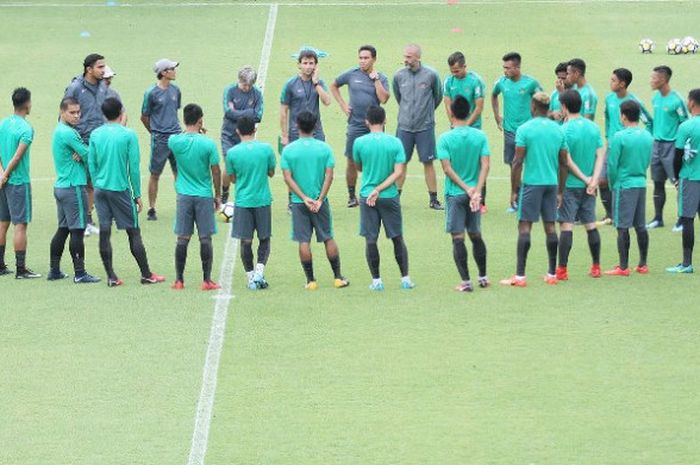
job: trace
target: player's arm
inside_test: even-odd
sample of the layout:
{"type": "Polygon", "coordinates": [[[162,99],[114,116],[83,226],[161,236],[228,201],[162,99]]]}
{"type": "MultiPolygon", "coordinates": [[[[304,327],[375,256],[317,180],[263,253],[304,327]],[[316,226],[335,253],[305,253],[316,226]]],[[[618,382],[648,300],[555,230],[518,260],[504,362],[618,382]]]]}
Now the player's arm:
{"type": "Polygon", "coordinates": [[[321,102],[326,106],[330,105],[331,101],[331,97],[327,90],[323,81],[319,79],[317,74],[318,72],[318,68],[316,68],[313,75],[312,82],[321,102]]]}
{"type": "Polygon", "coordinates": [[[289,109],[289,105],[282,103],[280,106],[280,120],[281,138],[281,142],[282,146],[286,146],[289,142],[289,109]]]}
{"type": "Polygon", "coordinates": [[[350,108],[341,95],[337,81],[334,81],[330,86],[330,91],[332,95],[339,105],[346,116],[350,116],[350,108]]]}
{"type": "Polygon", "coordinates": [[[442,85],[438,74],[435,73],[433,85],[433,92],[434,108],[437,109],[442,101],[443,93],[442,85]]]}
{"type": "Polygon", "coordinates": [[[72,137],[66,141],[66,145],[73,151],[73,158],[77,161],[82,162],[86,162],[89,150],[88,146],[84,144],[77,131],[73,131],[72,137]]]}
{"type": "Polygon", "coordinates": [[[392,80],[392,87],[394,90],[394,95],[398,105],[400,105],[402,98],[400,87],[400,84],[398,78],[398,74],[399,73],[395,74],[392,80]]]}
{"type": "Polygon", "coordinates": [[[448,95],[444,95],[443,100],[444,106],[446,113],[448,121],[451,128],[453,125],[453,117],[452,112],[450,107],[451,107],[452,100],[448,95]]]}
{"type": "Polygon", "coordinates": [[[497,92],[497,87],[491,95],[491,103],[495,121],[499,130],[502,131],[503,129],[502,123],[503,121],[502,117],[500,113],[500,107],[498,97],[499,92],[497,92]]]}
{"type": "Polygon", "coordinates": [[[466,121],[467,125],[472,126],[479,117],[483,111],[484,101],[484,97],[476,99],[473,111],[466,121]]]}
{"type": "Polygon", "coordinates": [[[480,158],[480,170],[477,185],[474,190],[476,191],[473,193],[481,197],[481,193],[483,188],[486,183],[486,179],[488,175],[490,168],[490,156],[483,156],[483,154],[480,158]]]}
{"type": "Polygon", "coordinates": [[[88,147],[87,161],[88,171],[93,176],[98,172],[99,168],[99,164],[97,159],[95,146],[93,141],[91,140],[88,147]]]}
{"type": "Polygon", "coordinates": [[[640,119],[645,125],[647,131],[653,135],[653,118],[645,106],[641,101],[637,100],[640,106],[641,111],[641,115],[640,119]]]}
{"type": "Polygon", "coordinates": [[[558,175],[558,179],[559,183],[558,190],[559,194],[563,193],[568,173],[569,161],[571,161],[571,165],[577,169],[579,175],[586,177],[583,174],[573,162],[568,151],[564,148],[560,148],[558,156],[559,166],[558,175]]]}
{"type": "Polygon", "coordinates": [[[253,91],[257,96],[254,102],[253,110],[255,123],[261,123],[264,111],[264,98],[262,93],[256,86],[253,91]]]}
{"type": "Polygon", "coordinates": [[[141,111],[141,115],[140,119],[146,129],[149,133],[151,132],[150,121],[150,110],[151,112],[150,103],[150,89],[145,93],[141,111]]]}
{"type": "Polygon", "coordinates": [[[315,200],[309,197],[301,190],[299,186],[296,182],[293,177],[293,173],[288,169],[283,169],[283,177],[285,182],[291,191],[299,197],[304,203],[307,208],[311,211],[315,211],[316,205],[315,200]]]}
{"type": "Polygon", "coordinates": [[[614,136],[612,141],[610,144],[610,148],[608,156],[608,183],[611,188],[614,187],[617,179],[619,168],[619,161],[621,153],[620,143],[618,142],[618,138],[614,136]]]}
{"type": "Polygon", "coordinates": [[[388,80],[385,88],[385,83],[382,80],[380,75],[375,71],[376,75],[374,82],[375,92],[380,103],[385,104],[389,100],[390,96],[388,89],[388,80]]]}
{"type": "Polygon", "coordinates": [[[440,159],[443,171],[448,178],[456,185],[466,193],[470,190],[469,186],[460,178],[454,170],[452,166],[449,158],[440,159]]]}
{"type": "Polygon", "coordinates": [[[333,168],[328,166],[325,170],[324,180],[321,191],[317,200],[317,204],[322,203],[325,199],[327,195],[333,180],[333,168]]]}
{"type": "Polygon", "coordinates": [[[602,145],[596,149],[596,157],[593,174],[588,184],[587,193],[590,195],[594,195],[599,183],[600,175],[602,171],[605,161],[605,151],[602,145]]]}
{"type": "Polygon", "coordinates": [[[210,168],[214,190],[214,196],[215,208],[218,210],[220,206],[221,192],[221,170],[217,160],[217,163],[210,166],[210,168]]]}
{"type": "Polygon", "coordinates": [[[0,188],[8,181],[11,174],[19,163],[25,154],[29,146],[29,145],[23,142],[20,142],[13,156],[7,166],[2,170],[0,166],[0,171],[2,172],[2,176],[0,176],[0,188]]]}
{"type": "Polygon", "coordinates": [[[514,158],[511,167],[511,203],[514,204],[518,201],[518,193],[520,188],[524,159],[526,155],[526,147],[516,145],[514,158]]]}
{"type": "Polygon", "coordinates": [[[683,159],[685,151],[683,148],[676,148],[673,162],[674,176],[676,183],[679,178],[679,175],[682,168],[683,159]]]}
{"type": "Polygon", "coordinates": [[[275,173],[276,161],[275,155],[273,150],[270,148],[268,156],[268,177],[273,177],[275,173]]]}

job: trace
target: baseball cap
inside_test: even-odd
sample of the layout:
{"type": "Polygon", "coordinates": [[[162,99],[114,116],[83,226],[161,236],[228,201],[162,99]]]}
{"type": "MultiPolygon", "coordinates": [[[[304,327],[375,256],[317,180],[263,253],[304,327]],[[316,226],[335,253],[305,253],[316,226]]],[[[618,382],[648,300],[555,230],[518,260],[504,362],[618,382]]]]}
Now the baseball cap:
{"type": "Polygon", "coordinates": [[[104,71],[104,72],[103,78],[107,78],[106,79],[114,77],[117,74],[107,65],[106,64],[104,71]]]}
{"type": "Polygon", "coordinates": [[[154,66],[153,69],[156,74],[159,74],[163,72],[168,69],[175,68],[179,65],[179,63],[166,58],[164,58],[157,61],[154,66]]]}

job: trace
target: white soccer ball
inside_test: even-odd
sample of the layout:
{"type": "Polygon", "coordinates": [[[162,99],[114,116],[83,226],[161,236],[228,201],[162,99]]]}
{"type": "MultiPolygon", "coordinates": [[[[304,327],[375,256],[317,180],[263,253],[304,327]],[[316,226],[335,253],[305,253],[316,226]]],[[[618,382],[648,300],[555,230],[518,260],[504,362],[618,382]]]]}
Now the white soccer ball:
{"type": "Polygon", "coordinates": [[[682,53],[682,49],[681,40],[677,38],[673,38],[668,41],[666,48],[667,53],[671,55],[675,55],[680,54],[682,53]]]}
{"type": "Polygon", "coordinates": [[[699,45],[697,40],[691,36],[687,36],[681,40],[681,45],[683,53],[697,53],[699,45]]]}
{"type": "Polygon", "coordinates": [[[232,220],[234,213],[234,205],[232,202],[228,202],[221,206],[219,213],[219,217],[224,223],[228,223],[232,220]]]}
{"type": "Polygon", "coordinates": [[[640,40],[639,45],[640,50],[643,54],[652,53],[655,47],[655,44],[653,40],[648,38],[644,38],[640,40]]]}

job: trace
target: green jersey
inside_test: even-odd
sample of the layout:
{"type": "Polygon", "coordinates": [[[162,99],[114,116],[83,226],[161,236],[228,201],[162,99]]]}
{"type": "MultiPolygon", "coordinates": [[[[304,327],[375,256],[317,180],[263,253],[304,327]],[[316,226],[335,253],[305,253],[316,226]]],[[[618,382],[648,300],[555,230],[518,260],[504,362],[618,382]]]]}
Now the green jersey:
{"type": "Polygon", "coordinates": [[[532,118],[530,107],[531,98],[537,92],[542,90],[540,84],[533,78],[523,73],[518,80],[514,81],[504,76],[498,79],[494,85],[492,95],[496,96],[503,93],[503,127],[505,131],[514,132],[524,123],[532,118]]]}
{"type": "MultiPolygon", "coordinates": [[[[464,78],[460,79],[451,75],[446,78],[444,84],[444,96],[449,98],[454,101],[457,96],[461,95],[469,102],[470,108],[469,117],[473,113],[476,106],[476,101],[484,98],[486,91],[485,83],[476,72],[468,71],[464,78]]],[[[481,128],[481,114],[473,123],[471,127],[481,128]]]]}
{"type": "Polygon", "coordinates": [[[619,131],[624,129],[620,115],[620,106],[624,101],[633,100],[637,102],[640,106],[641,111],[640,116],[640,122],[644,124],[649,132],[653,132],[653,118],[644,105],[634,94],[630,93],[620,99],[615,92],[611,92],[606,96],[605,103],[605,135],[607,140],[611,141],[612,137],[619,131]]]}
{"type": "Polygon", "coordinates": [[[573,85],[573,89],[578,91],[582,100],[582,104],[580,114],[583,116],[591,116],[591,120],[595,120],[596,109],[598,101],[598,98],[594,90],[590,84],[586,83],[585,85],[579,88],[577,85],[573,85]]]}
{"type": "Polygon", "coordinates": [[[209,198],[213,198],[211,166],[218,166],[219,157],[215,143],[207,137],[197,133],[186,132],[170,136],[168,140],[168,146],[174,155],[177,165],[177,176],[175,186],[177,194],[209,198]]]}
{"type": "MultiPolygon", "coordinates": [[[[590,120],[580,117],[568,121],[562,127],[564,134],[567,147],[572,159],[581,171],[585,175],[590,177],[593,173],[596,160],[596,153],[598,149],[603,147],[601,132],[597,125],[590,120]]],[[[586,186],[582,180],[570,173],[569,172],[566,182],[566,188],[585,188],[586,186]]]]}
{"type": "Polygon", "coordinates": [[[92,132],[90,138],[88,158],[88,166],[94,187],[104,190],[117,191],[131,190],[133,198],[141,198],[140,181],[140,151],[137,137],[134,131],[116,123],[108,123],[99,127],[92,132]]]}
{"type": "MultiPolygon", "coordinates": [[[[437,159],[442,160],[449,160],[454,171],[467,186],[472,187],[477,186],[481,165],[481,158],[490,156],[490,152],[487,138],[484,132],[476,128],[465,126],[460,126],[442,134],[439,139],[437,147],[437,159]]],[[[463,195],[466,193],[447,176],[445,182],[445,196],[451,196],[463,195]]]]}
{"type": "Polygon", "coordinates": [[[86,164],[88,152],[88,146],[84,144],[82,139],[76,129],[63,122],[59,122],[53,133],[52,144],[52,151],[57,178],[54,186],[58,188],[64,188],[87,185],[87,181],[86,164]],[[75,153],[80,160],[76,161],[73,157],[75,153]]]}
{"type": "Polygon", "coordinates": [[[17,115],[12,115],[0,121],[0,159],[3,169],[6,169],[14,156],[17,149],[20,144],[26,144],[27,148],[24,154],[9,177],[7,183],[13,185],[30,184],[29,170],[30,166],[30,150],[33,139],[33,130],[25,118],[17,115]]]}
{"type": "MultiPolygon", "coordinates": [[[[280,163],[282,170],[291,172],[292,177],[304,194],[313,199],[317,199],[320,195],[324,181],[326,169],[335,167],[334,157],[330,145],[308,136],[304,136],[286,146],[283,150],[280,163]]],[[[301,198],[292,191],[292,203],[304,203],[301,198]]]]}
{"type": "Polygon", "coordinates": [[[652,97],[652,104],[654,112],[654,116],[653,135],[655,140],[664,141],[675,141],[678,128],[681,123],[688,119],[688,112],[684,99],[675,91],[671,90],[665,97],[657,90],[652,97]]]}
{"type": "MultiPolygon", "coordinates": [[[[561,104],[559,101],[559,90],[554,90],[550,97],[550,104],[548,110],[550,112],[561,112],[561,104]]],[[[564,123],[564,119],[554,120],[556,122],[561,125],[564,123]]]]}
{"type": "Polygon", "coordinates": [[[653,141],[651,134],[643,129],[638,127],[629,127],[617,132],[611,141],[608,159],[608,181],[616,189],[622,189],[646,187],[646,172],[651,160],[653,141]]]}
{"type": "Polygon", "coordinates": [[[561,126],[545,117],[537,117],[522,125],[516,132],[515,143],[516,147],[522,147],[526,148],[522,183],[528,185],[558,185],[559,151],[566,148],[565,138],[561,126]]]}
{"type": "MultiPolygon", "coordinates": [[[[375,188],[394,172],[395,164],[407,162],[402,142],[396,137],[380,132],[372,132],[356,139],[353,145],[353,161],[362,166],[362,180],[360,194],[361,198],[367,198],[375,188]]],[[[398,196],[398,186],[394,183],[379,193],[379,198],[390,198],[398,196]]]]}
{"type": "Polygon", "coordinates": [[[678,149],[684,149],[683,161],[679,177],[683,179],[695,181],[700,181],[700,157],[697,156],[700,149],[700,115],[695,115],[683,123],[679,126],[675,146],[678,149]]]}
{"type": "Polygon", "coordinates": [[[267,206],[271,204],[272,198],[268,180],[269,172],[273,171],[276,165],[275,155],[271,145],[257,141],[244,141],[228,150],[225,161],[227,174],[235,176],[235,205],[239,207],[252,208],[267,206]]]}

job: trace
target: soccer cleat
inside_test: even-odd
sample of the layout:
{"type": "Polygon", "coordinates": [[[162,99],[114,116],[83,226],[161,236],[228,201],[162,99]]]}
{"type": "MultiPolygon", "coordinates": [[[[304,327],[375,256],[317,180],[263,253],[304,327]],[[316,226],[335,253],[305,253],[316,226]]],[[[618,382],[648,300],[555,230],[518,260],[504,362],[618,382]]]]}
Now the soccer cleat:
{"type": "Polygon", "coordinates": [[[155,273],[151,273],[151,275],[147,277],[141,277],[141,284],[153,284],[160,283],[165,281],[165,277],[160,275],[158,275],[155,273]]]}
{"type": "Polygon", "coordinates": [[[369,290],[374,291],[383,291],[384,289],[384,285],[382,281],[378,281],[380,282],[374,282],[369,285],[369,290]]]}
{"type": "Polygon", "coordinates": [[[157,219],[156,211],[155,208],[149,208],[147,212],[147,220],[150,221],[156,221],[157,219]]]}
{"type": "Polygon", "coordinates": [[[264,279],[263,275],[259,274],[256,273],[253,278],[253,280],[255,284],[258,289],[265,289],[269,286],[268,282],[264,279]]]}
{"type": "Polygon", "coordinates": [[[654,229],[663,227],[664,225],[663,221],[662,221],[655,219],[646,225],[646,229],[654,229]]]}
{"type": "Polygon", "coordinates": [[[5,275],[11,274],[13,272],[5,265],[1,267],[0,268],[0,276],[5,275]]]}
{"type": "Polygon", "coordinates": [[[673,226],[672,231],[673,232],[682,232],[683,230],[683,225],[681,224],[677,224],[673,226]]]}
{"type": "Polygon", "coordinates": [[[556,270],[555,275],[557,280],[560,281],[564,281],[568,280],[568,272],[567,267],[563,266],[559,266],[556,270]]]}
{"type": "Polygon", "coordinates": [[[612,219],[609,217],[606,216],[596,222],[597,225],[611,225],[612,223],[612,219]]]}
{"type": "Polygon", "coordinates": [[[41,274],[34,272],[27,268],[22,269],[24,270],[18,270],[16,273],[15,278],[18,279],[33,279],[40,278],[41,274]]]}
{"type": "Polygon", "coordinates": [[[121,279],[117,278],[108,278],[107,283],[108,287],[117,287],[123,285],[124,283],[121,279]]]}
{"type": "Polygon", "coordinates": [[[605,271],[605,275],[614,276],[624,276],[626,277],[630,275],[630,272],[629,268],[623,269],[618,265],[611,270],[605,271]]]}
{"type": "Polygon", "coordinates": [[[359,202],[357,198],[358,197],[350,197],[348,200],[347,204],[347,208],[352,208],[357,207],[359,206],[359,202]]]}
{"type": "Polygon", "coordinates": [[[590,269],[589,275],[594,278],[600,278],[601,276],[601,269],[599,264],[593,264],[590,269]]]}
{"type": "Polygon", "coordinates": [[[247,288],[250,290],[257,290],[258,288],[257,282],[253,279],[251,279],[248,281],[247,288]]]}
{"type": "Polygon", "coordinates": [[[47,276],[47,280],[50,281],[62,280],[63,279],[68,278],[69,275],[59,270],[50,270],[47,276]]]}
{"type": "Polygon", "coordinates": [[[216,290],[221,288],[222,287],[218,284],[212,281],[204,281],[201,286],[201,289],[204,291],[216,290]]]}
{"type": "Polygon", "coordinates": [[[485,204],[480,206],[480,212],[482,215],[487,213],[488,211],[488,209],[486,205],[485,204]]]}
{"type": "Polygon", "coordinates": [[[682,274],[690,273],[694,273],[694,269],[692,265],[685,266],[682,264],[678,264],[678,265],[666,268],[666,271],[672,273],[684,273],[682,274]]]}
{"type": "Polygon", "coordinates": [[[490,282],[487,276],[480,276],[478,280],[478,284],[480,288],[486,288],[490,286],[490,282]]]}
{"type": "Polygon", "coordinates": [[[444,208],[440,201],[436,199],[434,199],[429,202],[429,208],[435,210],[444,210],[444,208]]]}
{"type": "Polygon", "coordinates": [[[473,292],[474,289],[471,281],[463,281],[455,287],[455,291],[462,292],[473,292]]]}
{"type": "Polygon", "coordinates": [[[517,208],[514,206],[512,205],[508,207],[505,212],[508,214],[512,214],[517,212],[517,208]]]}
{"type": "Polygon", "coordinates": [[[558,282],[557,275],[548,273],[544,275],[544,282],[549,285],[556,285],[558,282]]]}
{"type": "Polygon", "coordinates": [[[342,288],[346,287],[350,285],[350,282],[345,278],[341,276],[340,278],[336,278],[334,281],[334,287],[337,288],[342,288]]]}
{"type": "Polygon", "coordinates": [[[318,289],[318,283],[315,281],[310,281],[305,284],[304,289],[312,291],[314,291],[318,289]]]}
{"type": "Polygon", "coordinates": [[[185,287],[183,282],[178,280],[177,280],[171,285],[171,289],[178,290],[183,290],[185,287]]]}
{"type": "Polygon", "coordinates": [[[641,274],[647,274],[649,273],[649,269],[647,265],[639,265],[634,268],[634,270],[635,272],[641,274]]]}
{"type": "Polygon", "coordinates": [[[408,290],[412,289],[416,287],[416,284],[413,282],[409,280],[402,280],[401,283],[401,289],[408,290]]]}
{"type": "Polygon", "coordinates": [[[74,276],[73,281],[77,284],[83,284],[98,283],[102,280],[100,278],[89,274],[89,273],[85,272],[84,273],[78,276],[74,276]]]}
{"type": "Polygon", "coordinates": [[[513,276],[513,277],[501,280],[499,283],[502,285],[518,287],[526,287],[527,285],[527,281],[525,277],[519,277],[513,276]]]}
{"type": "Polygon", "coordinates": [[[99,233],[99,228],[93,224],[92,223],[88,223],[84,231],[84,237],[88,237],[92,235],[98,235],[99,233]]]}

